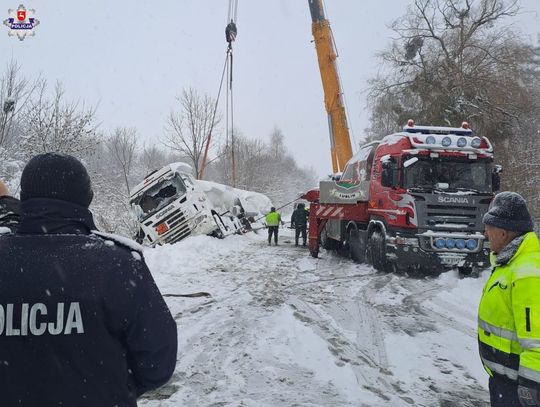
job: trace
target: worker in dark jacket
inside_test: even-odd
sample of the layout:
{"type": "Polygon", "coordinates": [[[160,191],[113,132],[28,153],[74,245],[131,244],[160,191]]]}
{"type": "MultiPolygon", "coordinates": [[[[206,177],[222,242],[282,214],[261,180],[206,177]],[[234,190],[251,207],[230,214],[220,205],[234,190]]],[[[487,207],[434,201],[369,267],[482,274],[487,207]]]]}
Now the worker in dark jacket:
{"type": "Polygon", "coordinates": [[[480,356],[484,367],[489,375],[489,388],[492,407],[501,407],[540,406],[540,245],[537,235],[533,232],[534,225],[524,199],[519,194],[512,192],[501,192],[495,196],[489,210],[483,217],[486,234],[490,242],[492,272],[484,287],[478,310],[478,336],[480,356]]]}
{"type": "Polygon", "coordinates": [[[33,157],[23,170],[21,182],[21,221],[17,234],[0,234],[0,381],[3,385],[0,400],[2,406],[69,406],[86,407],[107,406],[134,407],[140,395],[167,382],[174,371],[177,353],[177,336],[176,325],[140,253],[135,246],[97,232],[88,208],[93,196],[89,176],[83,165],[74,157],[50,153],[33,157]]]}
{"type": "Polygon", "coordinates": [[[20,204],[19,200],[11,196],[10,195],[7,186],[0,180],[0,227],[4,227],[10,229],[7,231],[15,232],[20,220],[20,204]]]}
{"type": "Polygon", "coordinates": [[[309,213],[305,208],[305,203],[299,203],[293,213],[291,217],[291,226],[295,228],[295,246],[299,246],[298,245],[300,234],[302,235],[303,242],[303,246],[307,245],[306,244],[307,234],[307,222],[309,213]]]}

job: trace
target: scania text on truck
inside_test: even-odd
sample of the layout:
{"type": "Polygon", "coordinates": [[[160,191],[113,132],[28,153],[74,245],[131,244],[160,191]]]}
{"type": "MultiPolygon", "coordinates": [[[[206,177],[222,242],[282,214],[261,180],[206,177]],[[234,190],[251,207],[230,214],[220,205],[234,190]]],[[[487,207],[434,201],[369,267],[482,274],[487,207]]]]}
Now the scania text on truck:
{"type": "Polygon", "coordinates": [[[312,257],[318,255],[320,245],[327,249],[336,249],[346,245],[352,259],[358,262],[369,261],[377,270],[414,269],[438,273],[445,268],[457,267],[464,272],[470,272],[473,267],[488,267],[489,243],[484,240],[482,219],[500,182],[499,175],[500,167],[493,164],[493,147],[487,138],[474,135],[466,122],[460,128],[416,126],[411,119],[401,132],[387,136],[381,140],[364,145],[348,162],[340,180],[321,181],[319,190],[311,190],[303,197],[311,201],[309,237],[309,246],[312,257]]]}

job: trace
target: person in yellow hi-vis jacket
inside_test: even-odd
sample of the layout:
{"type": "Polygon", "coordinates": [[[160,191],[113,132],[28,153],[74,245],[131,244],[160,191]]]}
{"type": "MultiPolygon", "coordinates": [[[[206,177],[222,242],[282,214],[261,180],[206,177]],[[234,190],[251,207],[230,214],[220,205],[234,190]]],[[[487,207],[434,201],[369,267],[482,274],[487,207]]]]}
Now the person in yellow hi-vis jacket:
{"type": "Polygon", "coordinates": [[[275,207],[271,207],[270,212],[265,216],[266,224],[268,228],[268,245],[271,245],[272,233],[274,236],[274,241],[275,245],[278,245],[278,231],[280,222],[283,226],[284,222],[281,219],[280,213],[276,211],[275,207]]]}
{"type": "Polygon", "coordinates": [[[479,307],[478,318],[478,336],[480,356],[485,369],[490,376],[489,381],[491,407],[540,406],[540,244],[537,236],[533,231],[533,223],[525,201],[521,195],[513,192],[501,192],[495,196],[488,212],[484,215],[485,233],[490,242],[492,273],[484,287],[479,307]]]}

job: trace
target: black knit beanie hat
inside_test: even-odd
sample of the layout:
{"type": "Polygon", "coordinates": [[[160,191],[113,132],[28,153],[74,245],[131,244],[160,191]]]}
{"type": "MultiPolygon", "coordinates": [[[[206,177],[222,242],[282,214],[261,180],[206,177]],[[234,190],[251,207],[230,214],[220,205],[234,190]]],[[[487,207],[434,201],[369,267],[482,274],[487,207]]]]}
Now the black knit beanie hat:
{"type": "Polygon", "coordinates": [[[29,161],[23,170],[21,180],[21,191],[20,195],[21,201],[33,198],[48,198],[61,200],[73,203],[88,208],[93,198],[93,192],[91,188],[91,182],[87,170],[81,162],[73,156],[55,153],[45,153],[34,157],[29,161]]]}
{"type": "Polygon", "coordinates": [[[498,193],[492,202],[488,211],[483,218],[483,223],[497,227],[508,231],[521,232],[528,232],[533,231],[534,225],[526,204],[526,202],[520,194],[513,192],[506,191],[498,193]]]}

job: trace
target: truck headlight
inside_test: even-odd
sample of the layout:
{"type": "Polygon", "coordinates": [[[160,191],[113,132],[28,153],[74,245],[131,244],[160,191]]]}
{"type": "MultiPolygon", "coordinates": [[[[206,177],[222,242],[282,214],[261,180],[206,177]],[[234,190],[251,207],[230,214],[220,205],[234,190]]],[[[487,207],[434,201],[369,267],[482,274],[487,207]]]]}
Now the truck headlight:
{"type": "Polygon", "coordinates": [[[435,246],[439,249],[443,249],[446,245],[445,239],[441,238],[439,238],[435,240],[435,246]]]}
{"type": "Polygon", "coordinates": [[[474,148],[479,148],[481,145],[482,140],[478,137],[474,137],[471,142],[471,146],[474,148]]]}
{"type": "Polygon", "coordinates": [[[457,239],[456,242],[456,248],[460,249],[461,250],[465,249],[466,245],[466,243],[464,239],[457,239]]]}

